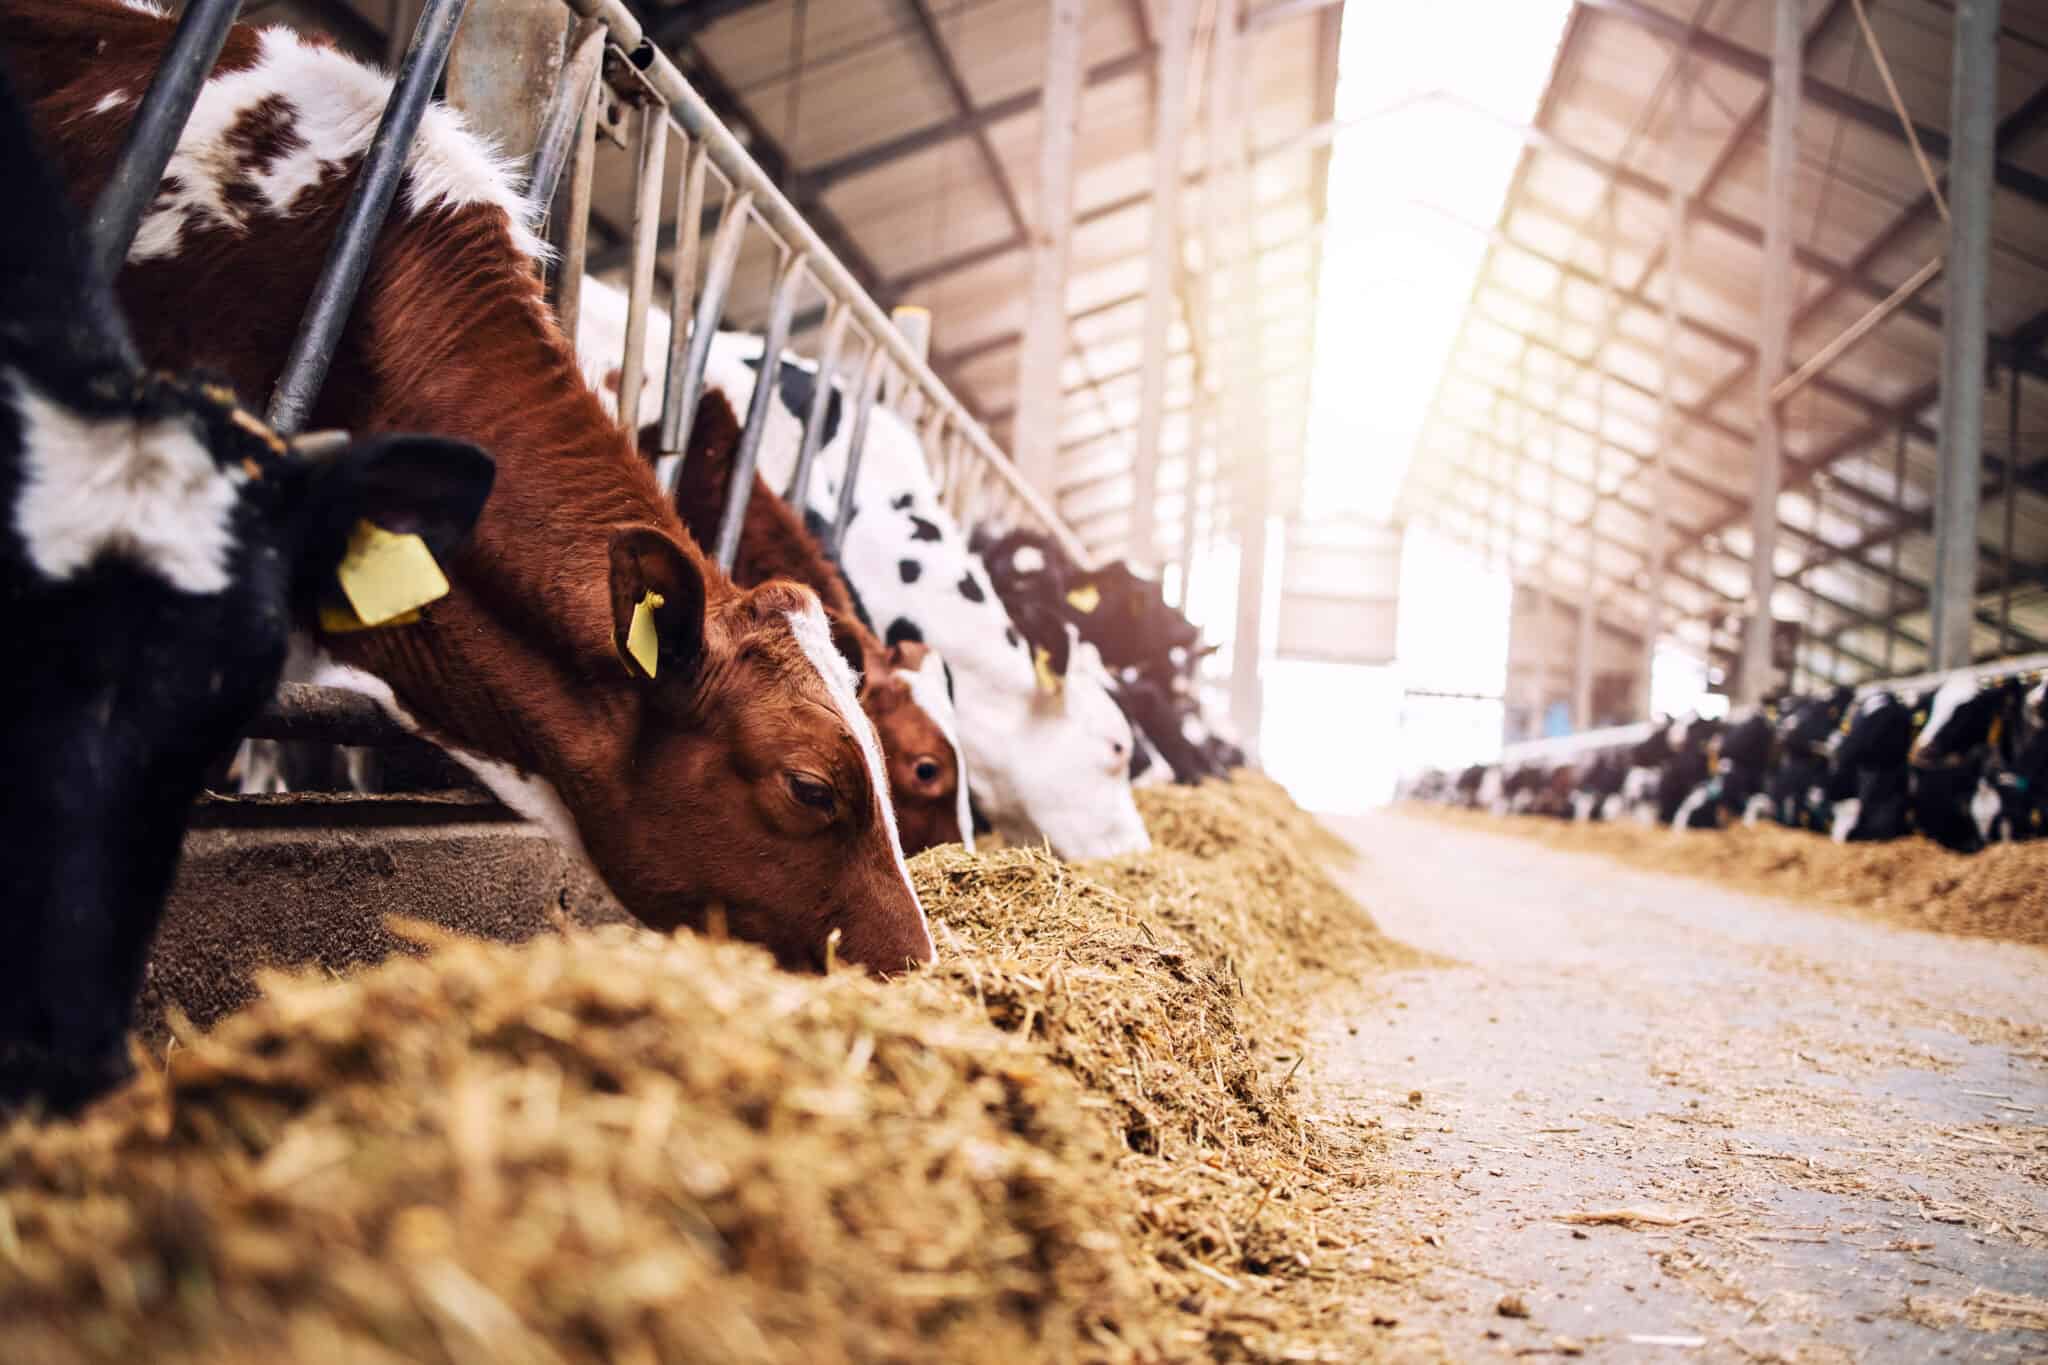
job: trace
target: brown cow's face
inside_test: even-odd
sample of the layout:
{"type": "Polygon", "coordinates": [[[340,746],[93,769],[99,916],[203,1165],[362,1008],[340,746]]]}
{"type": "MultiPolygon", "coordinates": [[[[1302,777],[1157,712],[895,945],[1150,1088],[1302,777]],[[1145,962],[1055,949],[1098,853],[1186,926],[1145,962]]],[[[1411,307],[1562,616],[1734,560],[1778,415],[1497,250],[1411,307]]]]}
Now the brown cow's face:
{"type": "Polygon", "coordinates": [[[600,828],[579,820],[593,857],[627,908],[656,928],[725,926],[733,935],[765,945],[789,968],[819,968],[833,955],[883,973],[932,960],[932,940],[899,851],[879,744],[856,698],[847,652],[858,658],[858,643],[834,627],[810,590],[780,580],[728,599],[706,614],[701,569],[668,536],[648,526],[618,531],[612,541],[612,610],[620,660],[640,688],[637,728],[622,757],[625,808],[600,828]],[[658,666],[649,678],[632,646],[635,609],[653,593],[658,666]]]}
{"type": "Polygon", "coordinates": [[[964,842],[960,795],[962,780],[954,740],[917,695],[920,675],[941,665],[920,642],[904,642],[885,650],[875,644],[865,664],[861,701],[881,737],[900,836],[906,855],[942,844],[964,842]]]}

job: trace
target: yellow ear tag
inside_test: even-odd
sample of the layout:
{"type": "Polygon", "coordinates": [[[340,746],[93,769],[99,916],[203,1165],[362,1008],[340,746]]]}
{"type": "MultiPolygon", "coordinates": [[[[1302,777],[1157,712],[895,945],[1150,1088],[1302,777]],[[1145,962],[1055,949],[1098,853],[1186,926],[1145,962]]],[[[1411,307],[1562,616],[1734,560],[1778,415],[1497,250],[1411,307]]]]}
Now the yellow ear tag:
{"type": "Polygon", "coordinates": [[[656,676],[658,660],[658,635],[654,614],[666,601],[661,594],[648,591],[636,605],[628,633],[627,650],[651,680],[656,676]]]}
{"type": "Polygon", "coordinates": [[[1040,646],[1034,650],[1034,665],[1039,689],[1051,695],[1058,696],[1063,692],[1064,679],[1053,670],[1051,654],[1047,648],[1040,646]]]}
{"type": "Polygon", "coordinates": [[[392,533],[365,520],[358,521],[336,575],[353,611],[365,627],[384,625],[448,594],[449,583],[423,539],[414,533],[392,533]]]}
{"type": "Polygon", "coordinates": [[[1101,595],[1100,588],[1092,583],[1069,591],[1066,596],[1067,603],[1076,610],[1084,614],[1092,614],[1100,605],[1101,595]]]}
{"type": "Polygon", "coordinates": [[[372,629],[413,624],[422,618],[418,610],[409,611],[373,626],[363,622],[345,601],[322,601],[318,609],[319,628],[325,633],[334,634],[357,632],[372,629]]]}

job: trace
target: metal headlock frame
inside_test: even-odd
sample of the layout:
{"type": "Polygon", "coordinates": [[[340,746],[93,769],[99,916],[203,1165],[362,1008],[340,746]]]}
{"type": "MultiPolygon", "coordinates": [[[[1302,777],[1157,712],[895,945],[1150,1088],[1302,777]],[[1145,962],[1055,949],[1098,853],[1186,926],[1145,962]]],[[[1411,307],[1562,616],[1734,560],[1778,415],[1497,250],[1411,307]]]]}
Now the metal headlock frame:
{"type": "MultiPolygon", "coordinates": [[[[644,381],[644,341],[658,253],[665,160],[671,130],[682,139],[688,160],[677,191],[678,230],[670,305],[672,322],[659,441],[662,456],[681,455],[748,223],[758,222],[782,253],[762,354],[783,356],[798,296],[808,280],[829,302],[816,385],[787,499],[802,508],[847,331],[856,331],[867,356],[858,384],[848,465],[825,548],[836,558],[848,522],[871,410],[887,377],[896,379],[927,416],[921,433],[942,500],[956,517],[968,519],[995,499],[1041,524],[1077,562],[1091,562],[1078,538],[938,377],[619,0],[561,0],[579,17],[534,150],[528,200],[544,214],[568,177],[556,295],[564,329],[574,336],[585,254],[600,79],[638,106],[627,338],[621,368],[620,413],[635,414],[644,381]],[[709,172],[723,182],[726,203],[697,290],[697,230],[709,172]]],[[[268,419],[283,434],[296,432],[316,402],[399,185],[415,134],[442,74],[469,0],[426,0],[272,397],[268,419]]],[[[93,252],[112,275],[122,263],[239,9],[238,0],[190,0],[89,221],[93,252]]],[[[776,383],[765,359],[742,429],[732,483],[712,550],[722,570],[731,571],[776,383]]],[[[663,492],[673,499],[682,473],[679,458],[663,465],[663,492]]]]}
{"type": "MultiPolygon", "coordinates": [[[[1079,564],[1093,559],[1050,502],[1030,484],[757,163],[620,0],[561,0],[588,23],[601,25],[618,60],[604,64],[607,83],[638,108],[626,344],[621,366],[620,413],[630,421],[642,393],[646,312],[652,296],[661,220],[660,201],[668,135],[679,136],[689,160],[677,190],[670,338],[659,437],[663,492],[672,499],[679,484],[688,426],[702,393],[709,356],[749,222],[756,223],[776,244],[781,258],[770,300],[761,371],[743,423],[728,496],[713,549],[721,569],[732,568],[776,382],[765,357],[784,355],[799,293],[807,286],[826,296],[827,312],[815,386],[786,500],[802,510],[848,331],[855,333],[864,357],[854,391],[849,454],[825,548],[836,560],[848,524],[872,408],[892,376],[926,414],[920,434],[943,504],[962,521],[999,508],[1029,516],[1079,564]],[[703,261],[703,285],[697,290],[699,227],[708,174],[716,174],[725,191],[723,211],[703,261]]],[[[560,279],[581,279],[588,233],[567,224],[560,279]]],[[[594,118],[589,101],[572,83],[573,62],[555,99],[556,108],[581,106],[585,120],[594,118]]],[[[574,335],[576,302],[573,289],[559,294],[564,327],[574,335]]],[[[594,156],[594,139],[585,135],[573,152],[578,161],[594,156]]],[[[569,172],[573,184],[586,173],[579,166],[569,172]]],[[[546,127],[559,126],[552,108],[546,127]]]]}

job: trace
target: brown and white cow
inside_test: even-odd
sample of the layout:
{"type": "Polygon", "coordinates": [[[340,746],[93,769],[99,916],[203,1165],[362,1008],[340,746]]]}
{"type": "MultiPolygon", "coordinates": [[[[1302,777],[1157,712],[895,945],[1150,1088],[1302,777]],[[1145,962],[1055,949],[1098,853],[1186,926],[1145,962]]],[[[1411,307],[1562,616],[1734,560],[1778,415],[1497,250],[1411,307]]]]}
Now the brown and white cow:
{"type": "MultiPolygon", "coordinates": [[[[932,958],[930,933],[899,851],[879,745],[854,696],[854,677],[814,593],[784,582],[745,592],[716,571],[688,536],[631,443],[589,391],[541,293],[525,207],[499,159],[447,108],[430,108],[312,423],[362,432],[405,429],[465,438],[495,453],[497,488],[466,549],[451,565],[452,592],[407,629],[316,638],[319,677],[364,689],[472,768],[497,794],[585,853],[620,900],[645,923],[661,928],[719,922],[799,966],[838,956],[883,971],[932,958]],[[636,656],[635,621],[646,607],[659,648],[636,656]]],[[[156,364],[205,365],[253,396],[270,391],[389,91],[388,78],[287,29],[234,28],[139,233],[118,286],[145,356],[156,364]]],[[[172,30],[168,19],[116,0],[0,0],[0,35],[80,204],[96,196],[172,30]]]]}
{"type": "MultiPolygon", "coordinates": [[[[866,623],[844,579],[794,511],[757,476],[744,518],[734,576],[741,584],[759,585],[781,577],[816,590],[830,617],[857,639],[863,657],[859,697],[881,740],[903,850],[908,855],[948,842],[974,849],[967,781],[954,723],[950,674],[940,656],[920,642],[902,641],[886,646],[866,623]]],[[[700,545],[713,543],[729,490],[740,433],[740,424],[723,391],[707,391],[695,414],[677,493],[677,510],[700,545]]]]}

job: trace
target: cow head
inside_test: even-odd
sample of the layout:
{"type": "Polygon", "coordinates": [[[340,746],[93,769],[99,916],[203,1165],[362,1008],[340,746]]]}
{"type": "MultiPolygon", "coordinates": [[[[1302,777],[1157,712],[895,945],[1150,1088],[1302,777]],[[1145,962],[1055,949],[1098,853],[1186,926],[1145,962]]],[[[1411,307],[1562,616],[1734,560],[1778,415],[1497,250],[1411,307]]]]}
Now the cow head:
{"type": "Polygon", "coordinates": [[[0,954],[0,1109],[32,1099],[68,1111],[126,1076],[125,1038],[148,952],[203,776],[275,690],[293,626],[324,612],[362,628],[386,619],[371,603],[387,588],[418,592],[467,535],[492,485],[492,461],[470,445],[428,438],[325,439],[294,448],[215,383],[144,371],[106,285],[85,259],[83,239],[4,74],[0,74],[0,165],[18,197],[0,227],[0,607],[14,651],[0,688],[0,816],[9,832],[0,856],[0,896],[9,908],[8,948],[0,954]],[[381,570],[361,535],[364,522],[386,537],[381,570]]]}
{"type": "Polygon", "coordinates": [[[2015,719],[2021,698],[2021,684],[2010,680],[1983,687],[1974,675],[1965,673],[1944,683],[1935,693],[1908,758],[1915,767],[1928,768],[1982,761],[1989,751],[1997,750],[2005,736],[2009,719],[2015,719]]]}
{"type": "MultiPolygon", "coordinates": [[[[860,701],[881,739],[903,851],[910,855],[945,842],[974,847],[964,760],[958,745],[957,724],[943,659],[925,647],[884,646],[856,616],[840,575],[797,515],[758,476],[746,509],[734,572],[737,582],[759,584],[779,575],[809,586],[826,598],[828,611],[862,639],[860,701]]],[[[742,430],[734,404],[750,399],[759,355],[749,366],[721,365],[719,375],[745,374],[745,389],[733,395],[718,387],[707,388],[693,417],[677,486],[676,511],[698,544],[712,544],[725,507],[742,430]]],[[[616,412],[627,305],[625,292],[598,280],[586,278],[578,324],[578,356],[587,384],[616,412]]],[[[785,362],[763,444],[792,445],[799,439],[816,377],[806,368],[785,362]]],[[[638,417],[640,450],[654,458],[662,386],[653,380],[665,360],[670,325],[666,313],[649,308],[646,363],[651,381],[644,387],[638,417]]],[[[839,394],[833,393],[825,431],[838,431],[839,394]]]]}
{"type": "Polygon", "coordinates": [[[617,666],[630,680],[626,717],[600,732],[611,748],[582,757],[583,789],[563,791],[589,854],[613,891],[640,920],[658,928],[719,928],[768,947],[786,967],[820,968],[833,956],[885,973],[933,959],[933,943],[902,858],[879,742],[856,697],[857,636],[827,616],[813,591],[783,580],[710,598],[709,570],[699,554],[657,526],[625,526],[612,532],[610,562],[611,643],[617,666]]]}
{"type": "Polygon", "coordinates": [[[946,843],[961,843],[973,849],[967,775],[961,770],[950,676],[940,655],[916,641],[903,641],[889,647],[880,645],[867,633],[869,665],[864,669],[860,697],[881,738],[902,846],[908,854],[946,843]]]}

